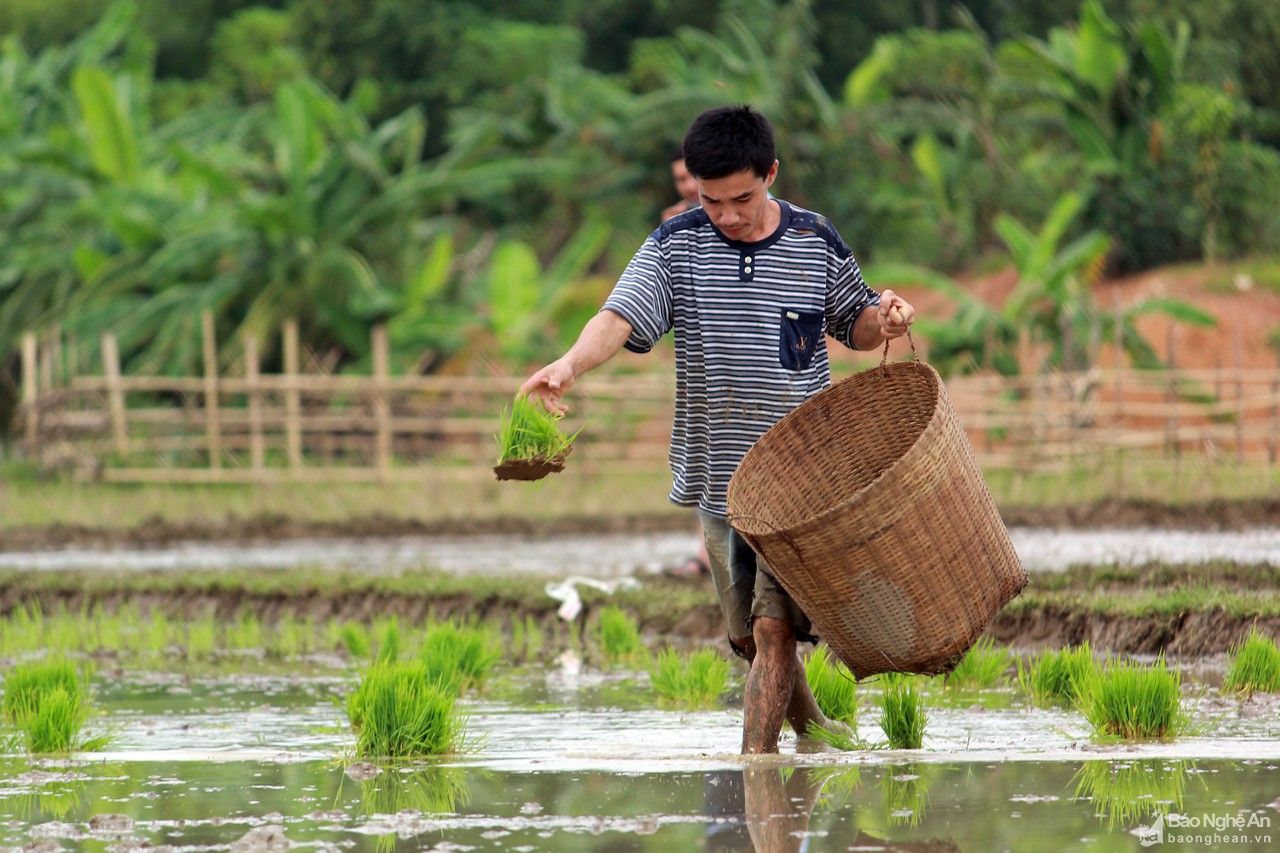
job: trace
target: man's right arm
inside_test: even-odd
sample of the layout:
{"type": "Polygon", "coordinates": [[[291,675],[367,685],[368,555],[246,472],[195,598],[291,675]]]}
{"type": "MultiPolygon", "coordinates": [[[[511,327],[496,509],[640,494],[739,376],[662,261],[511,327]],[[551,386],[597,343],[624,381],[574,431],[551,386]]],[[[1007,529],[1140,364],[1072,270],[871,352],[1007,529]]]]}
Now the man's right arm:
{"type": "Polygon", "coordinates": [[[520,388],[519,394],[537,394],[546,409],[555,414],[564,414],[567,410],[561,399],[578,377],[605,362],[618,352],[632,334],[633,325],[613,310],[605,309],[594,316],[584,327],[578,339],[565,355],[533,374],[520,388]]]}

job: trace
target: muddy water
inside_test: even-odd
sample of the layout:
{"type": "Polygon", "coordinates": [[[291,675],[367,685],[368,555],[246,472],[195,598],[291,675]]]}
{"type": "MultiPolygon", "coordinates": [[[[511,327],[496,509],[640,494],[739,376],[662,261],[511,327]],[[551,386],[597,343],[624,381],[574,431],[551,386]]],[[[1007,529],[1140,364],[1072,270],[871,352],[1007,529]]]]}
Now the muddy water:
{"type": "Polygon", "coordinates": [[[192,850],[232,849],[236,842],[274,838],[305,846],[362,850],[667,851],[821,851],[896,849],[943,850],[1139,850],[1135,832],[1168,814],[1241,820],[1249,829],[1232,830],[1232,843],[1174,845],[1175,849],[1273,849],[1278,837],[1274,764],[1203,761],[1124,760],[1069,763],[897,764],[858,768],[751,766],[692,772],[612,773],[604,770],[507,772],[433,765],[386,771],[371,780],[355,783],[333,764],[86,762],[35,768],[9,763],[0,786],[0,809],[11,816],[0,825],[0,844],[17,846],[43,841],[74,847],[136,849],[142,845],[192,850]]]}
{"type": "MultiPolygon", "coordinates": [[[[122,673],[94,685],[103,714],[93,728],[115,733],[110,751],[55,761],[0,756],[0,846],[47,842],[65,847],[228,849],[239,841],[261,850],[290,843],[329,849],[763,851],[878,849],[889,843],[924,850],[1139,850],[1136,830],[1170,814],[1242,823],[1224,844],[1186,843],[1182,849],[1275,849],[1280,833],[1280,698],[1227,699],[1208,689],[1188,688],[1184,704],[1194,721],[1193,735],[1170,743],[1135,746],[1094,744],[1078,713],[1028,708],[1011,689],[964,693],[929,687],[927,736],[923,750],[838,753],[785,736],[781,756],[747,761],[736,754],[742,716],[732,695],[726,709],[691,713],[655,709],[642,673],[606,673],[568,665],[512,674],[495,681],[482,697],[465,701],[470,745],[458,756],[386,769],[371,779],[356,781],[345,772],[352,741],[338,704],[353,679],[340,676],[186,678],[180,674],[122,673]]],[[[863,686],[860,735],[879,741],[874,684],[863,686]]],[[[1174,845],[1172,819],[1161,822],[1174,845]]]]}
{"type": "MultiPolygon", "coordinates": [[[[153,549],[65,550],[0,553],[0,569],[50,570],[80,568],[160,569],[281,568],[302,565],[338,566],[383,571],[428,565],[453,573],[571,575],[611,578],[657,571],[676,564],[694,552],[698,539],[692,534],[564,535],[542,539],[507,535],[420,537],[360,540],[295,540],[255,545],[192,543],[153,549]]],[[[1280,563],[1280,528],[1259,528],[1227,532],[1154,529],[1064,530],[1013,528],[1010,532],[1019,555],[1030,571],[1057,571],[1074,564],[1132,564],[1155,560],[1170,563],[1194,563],[1209,560],[1230,560],[1243,563],[1280,563]]]]}

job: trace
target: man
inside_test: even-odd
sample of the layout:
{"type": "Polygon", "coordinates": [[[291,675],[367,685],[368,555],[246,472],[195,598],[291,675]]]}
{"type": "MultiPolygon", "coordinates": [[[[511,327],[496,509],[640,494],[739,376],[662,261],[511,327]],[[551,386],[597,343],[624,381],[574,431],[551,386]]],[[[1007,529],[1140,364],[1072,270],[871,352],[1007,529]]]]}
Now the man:
{"type": "Polygon", "coordinates": [[[564,356],[533,374],[519,391],[538,394],[548,411],[564,413],[563,396],[578,377],[609,359],[621,348],[646,353],[669,329],[675,332],[677,385],[670,458],[674,481],[669,498],[676,504],[697,508],[711,555],[713,577],[733,648],[750,662],[744,699],[743,753],[776,752],[783,718],[801,735],[813,724],[828,725],[809,690],[797,654],[797,639],[811,640],[809,621],[725,518],[727,483],[750,446],[779,419],[831,383],[824,331],[846,346],[869,351],[905,333],[915,314],[911,305],[888,290],[878,295],[867,287],[847,245],[824,217],[769,196],[778,171],[772,128],[762,115],[745,106],[712,108],[695,119],[682,143],[686,164],[697,183],[701,207],[676,216],[659,227],[637,251],[603,307],[564,356]]]}
{"type": "Polygon", "coordinates": [[[662,222],[698,206],[698,189],[696,180],[687,169],[685,162],[682,146],[677,146],[671,153],[670,166],[674,187],[681,200],[663,210],[661,214],[662,222]]]}

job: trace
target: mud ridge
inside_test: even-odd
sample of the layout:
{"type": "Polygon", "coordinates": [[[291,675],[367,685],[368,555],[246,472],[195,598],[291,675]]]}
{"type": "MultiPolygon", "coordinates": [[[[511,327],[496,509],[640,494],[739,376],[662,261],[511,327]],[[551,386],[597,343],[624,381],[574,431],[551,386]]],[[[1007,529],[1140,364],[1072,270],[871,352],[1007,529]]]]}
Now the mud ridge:
{"type": "MultiPolygon", "coordinates": [[[[64,524],[0,530],[0,552],[75,547],[156,547],[181,542],[258,543],[297,539],[385,538],[415,536],[503,534],[542,538],[568,534],[601,533],[651,533],[695,530],[691,514],[674,512],[619,516],[587,516],[541,519],[518,517],[462,518],[423,520],[378,515],[323,522],[301,520],[282,515],[225,518],[218,520],[170,520],[154,517],[135,527],[115,529],[64,524]]],[[[1185,505],[1170,505],[1147,501],[1106,500],[1088,504],[1047,507],[1002,507],[1001,513],[1007,525],[1069,529],[1106,528],[1173,528],[1189,530],[1230,530],[1280,526],[1280,498],[1242,501],[1217,500],[1185,505]]]]}
{"type": "MultiPolygon", "coordinates": [[[[479,619],[509,626],[530,619],[548,629],[558,621],[556,600],[526,600],[458,592],[432,596],[366,590],[304,593],[293,595],[226,589],[141,591],[58,588],[34,590],[0,585],[0,614],[8,614],[19,606],[37,606],[44,612],[82,612],[98,607],[110,613],[128,604],[145,614],[158,610],[173,619],[213,616],[224,620],[250,613],[267,624],[284,617],[371,622],[377,618],[395,615],[404,625],[449,618],[479,619]]],[[[1280,616],[1243,616],[1217,608],[1168,614],[1137,615],[1101,613],[1085,605],[1047,604],[1004,610],[986,631],[995,640],[1023,650],[1063,647],[1088,641],[1095,650],[1125,654],[1165,655],[1190,658],[1222,654],[1243,639],[1254,626],[1273,636],[1280,636],[1280,616]]],[[[636,612],[624,602],[651,641],[724,642],[721,615],[709,587],[706,604],[648,614],[636,612]]],[[[613,601],[587,602],[577,621],[582,630],[593,624],[597,610],[613,601]]]]}

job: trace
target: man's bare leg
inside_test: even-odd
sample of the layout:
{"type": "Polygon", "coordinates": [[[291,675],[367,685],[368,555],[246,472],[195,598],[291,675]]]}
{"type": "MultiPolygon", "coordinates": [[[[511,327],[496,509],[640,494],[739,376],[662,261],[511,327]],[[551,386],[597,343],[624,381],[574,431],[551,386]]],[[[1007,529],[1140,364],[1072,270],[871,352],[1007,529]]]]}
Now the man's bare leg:
{"type": "MultiPolygon", "coordinates": [[[[806,734],[810,725],[815,723],[820,726],[826,726],[830,722],[821,711],[806,679],[803,666],[797,655],[797,659],[790,700],[786,712],[786,719],[795,733],[801,736],[806,734]]],[[[753,636],[742,638],[733,638],[732,642],[741,650],[750,667],[755,658],[755,644],[753,636]]]]}
{"type": "Polygon", "coordinates": [[[753,621],[753,633],[757,653],[749,669],[744,698],[744,729],[742,749],[743,754],[776,753],[782,723],[792,699],[799,666],[796,650],[796,641],[790,626],[782,620],[766,616],[758,616],[753,621]]]}

